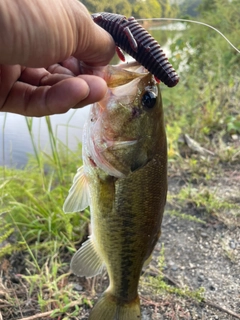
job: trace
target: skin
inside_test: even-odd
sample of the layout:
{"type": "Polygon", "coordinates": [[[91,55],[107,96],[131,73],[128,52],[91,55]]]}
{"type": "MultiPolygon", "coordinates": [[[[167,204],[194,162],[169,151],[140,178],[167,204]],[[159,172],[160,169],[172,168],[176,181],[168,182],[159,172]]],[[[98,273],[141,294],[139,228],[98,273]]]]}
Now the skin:
{"type": "Polygon", "coordinates": [[[97,76],[81,74],[79,61],[95,66],[103,66],[109,63],[115,52],[115,43],[109,34],[93,22],[86,8],[77,0],[56,0],[47,2],[43,0],[0,0],[0,41],[1,45],[0,60],[0,111],[16,113],[27,116],[39,117],[67,111],[71,108],[79,108],[102,99],[106,93],[107,86],[104,80],[97,76]]]}

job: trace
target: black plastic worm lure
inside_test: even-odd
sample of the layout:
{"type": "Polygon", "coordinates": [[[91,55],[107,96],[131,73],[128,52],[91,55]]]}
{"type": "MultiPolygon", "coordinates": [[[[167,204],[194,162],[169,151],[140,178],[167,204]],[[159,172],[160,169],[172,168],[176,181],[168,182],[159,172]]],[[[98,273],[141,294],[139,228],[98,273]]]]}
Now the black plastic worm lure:
{"type": "Polygon", "coordinates": [[[126,52],[142,65],[158,79],[169,87],[175,86],[179,80],[179,76],[169,62],[166,56],[157,41],[136,21],[134,17],[127,18],[122,15],[104,12],[92,14],[93,21],[111,34],[117,46],[126,52]]]}

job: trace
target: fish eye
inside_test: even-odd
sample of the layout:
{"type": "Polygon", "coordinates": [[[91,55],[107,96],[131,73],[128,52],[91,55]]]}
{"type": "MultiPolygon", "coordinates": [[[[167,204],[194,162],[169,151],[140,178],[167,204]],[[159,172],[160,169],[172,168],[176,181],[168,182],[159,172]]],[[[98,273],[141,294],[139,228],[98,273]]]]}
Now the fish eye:
{"type": "Polygon", "coordinates": [[[157,97],[156,93],[155,93],[152,91],[147,91],[143,94],[141,104],[142,102],[142,106],[148,109],[150,109],[154,107],[156,103],[157,97]]]}

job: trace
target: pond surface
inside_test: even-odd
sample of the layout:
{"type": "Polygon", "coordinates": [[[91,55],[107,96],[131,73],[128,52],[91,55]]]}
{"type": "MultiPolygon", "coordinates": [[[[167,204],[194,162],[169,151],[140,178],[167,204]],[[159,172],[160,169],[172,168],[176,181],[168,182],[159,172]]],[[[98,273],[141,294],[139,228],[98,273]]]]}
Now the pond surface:
{"type": "MultiPolygon", "coordinates": [[[[5,165],[19,168],[23,168],[27,161],[29,154],[33,153],[33,148],[25,117],[19,115],[8,113],[0,113],[0,166],[5,165]]],[[[71,110],[64,114],[50,116],[53,131],[56,137],[70,148],[74,149],[81,140],[83,126],[87,118],[90,106],[76,110],[71,110]]],[[[38,148],[47,152],[50,150],[49,137],[45,118],[33,118],[33,122],[32,131],[35,143],[37,144],[38,148]]]]}

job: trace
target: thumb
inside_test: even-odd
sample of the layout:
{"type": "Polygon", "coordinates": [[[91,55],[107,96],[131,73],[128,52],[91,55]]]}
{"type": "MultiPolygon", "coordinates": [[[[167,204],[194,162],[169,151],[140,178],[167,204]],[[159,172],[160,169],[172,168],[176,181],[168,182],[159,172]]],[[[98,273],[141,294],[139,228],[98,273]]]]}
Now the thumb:
{"type": "MultiPolygon", "coordinates": [[[[87,64],[97,66],[102,66],[108,64],[112,58],[115,52],[115,43],[111,35],[102,28],[95,23],[93,21],[89,13],[87,13],[84,17],[86,19],[83,24],[83,19],[75,18],[76,23],[77,35],[78,38],[76,42],[77,44],[75,52],[74,51],[73,56],[79,60],[83,61],[87,64]]],[[[83,16],[83,11],[81,11],[82,18],[83,16]]]]}

